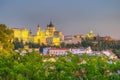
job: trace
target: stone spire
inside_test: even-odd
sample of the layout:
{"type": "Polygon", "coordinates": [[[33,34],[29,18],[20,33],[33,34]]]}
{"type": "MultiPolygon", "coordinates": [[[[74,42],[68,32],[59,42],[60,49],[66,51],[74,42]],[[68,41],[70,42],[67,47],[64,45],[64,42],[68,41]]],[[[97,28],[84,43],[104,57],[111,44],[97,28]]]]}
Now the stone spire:
{"type": "Polygon", "coordinates": [[[38,29],[36,30],[40,31],[40,25],[38,24],[37,28],[38,26],[38,29]]]}

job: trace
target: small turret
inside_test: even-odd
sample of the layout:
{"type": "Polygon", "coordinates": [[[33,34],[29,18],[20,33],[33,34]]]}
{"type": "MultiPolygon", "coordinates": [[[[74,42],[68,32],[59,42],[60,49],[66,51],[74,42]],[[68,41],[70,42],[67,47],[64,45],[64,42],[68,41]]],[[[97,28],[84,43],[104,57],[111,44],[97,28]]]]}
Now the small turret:
{"type": "Polygon", "coordinates": [[[30,28],[29,34],[32,35],[32,32],[30,28]]]}

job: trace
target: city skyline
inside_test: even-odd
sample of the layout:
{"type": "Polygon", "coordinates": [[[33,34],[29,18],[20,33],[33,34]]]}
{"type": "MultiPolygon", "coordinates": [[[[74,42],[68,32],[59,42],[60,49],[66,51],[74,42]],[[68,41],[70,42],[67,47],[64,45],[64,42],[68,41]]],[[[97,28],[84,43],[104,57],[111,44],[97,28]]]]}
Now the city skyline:
{"type": "Polygon", "coordinates": [[[50,21],[51,20],[56,28],[61,31],[66,35],[85,34],[86,34],[91,30],[92,30],[96,33],[94,34],[99,34],[102,36],[110,36],[114,38],[120,39],[120,31],[119,33],[120,27],[120,4],[119,6],[120,1],[118,0],[89,0],[58,0],[19,0],[21,1],[15,0],[0,0],[0,23],[6,24],[8,27],[17,28],[23,28],[25,27],[32,30],[33,33],[35,34],[37,27],[38,23],[40,25],[42,29],[45,29],[47,25],[50,21]]]}

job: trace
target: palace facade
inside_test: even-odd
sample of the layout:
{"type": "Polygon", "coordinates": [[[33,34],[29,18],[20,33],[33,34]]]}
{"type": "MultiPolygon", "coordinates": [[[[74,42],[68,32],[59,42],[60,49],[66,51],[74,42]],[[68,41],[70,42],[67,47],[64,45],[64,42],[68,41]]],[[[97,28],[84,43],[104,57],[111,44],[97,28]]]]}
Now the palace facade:
{"type": "Polygon", "coordinates": [[[62,39],[63,39],[63,35],[61,31],[57,31],[55,27],[50,20],[49,26],[48,24],[45,30],[41,30],[41,29],[39,25],[37,27],[37,31],[35,35],[32,34],[31,29],[30,32],[27,28],[21,29],[17,28],[13,28],[14,34],[14,38],[19,40],[20,42],[22,40],[24,43],[29,42],[35,43],[38,44],[38,43],[42,45],[42,44],[47,45],[59,46],[62,39]]]}

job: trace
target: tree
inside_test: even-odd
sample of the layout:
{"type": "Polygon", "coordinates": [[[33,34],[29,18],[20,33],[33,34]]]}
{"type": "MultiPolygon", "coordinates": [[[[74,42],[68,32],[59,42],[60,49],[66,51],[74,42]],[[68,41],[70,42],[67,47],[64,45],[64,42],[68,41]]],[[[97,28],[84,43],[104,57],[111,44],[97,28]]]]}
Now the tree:
{"type": "Polygon", "coordinates": [[[63,41],[60,45],[61,48],[65,48],[66,46],[66,45],[63,41]]]}
{"type": "Polygon", "coordinates": [[[18,39],[15,39],[14,43],[13,41],[14,46],[14,50],[15,49],[23,48],[24,46],[22,39],[20,42],[18,39]]]}
{"type": "Polygon", "coordinates": [[[13,34],[13,30],[9,28],[6,28],[8,27],[4,24],[0,24],[0,42],[3,47],[3,49],[9,49],[9,50],[13,49],[14,45],[13,47],[12,41],[14,36],[13,34]]]}

